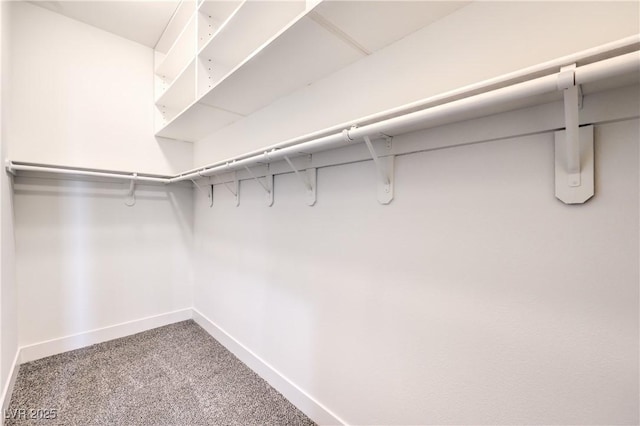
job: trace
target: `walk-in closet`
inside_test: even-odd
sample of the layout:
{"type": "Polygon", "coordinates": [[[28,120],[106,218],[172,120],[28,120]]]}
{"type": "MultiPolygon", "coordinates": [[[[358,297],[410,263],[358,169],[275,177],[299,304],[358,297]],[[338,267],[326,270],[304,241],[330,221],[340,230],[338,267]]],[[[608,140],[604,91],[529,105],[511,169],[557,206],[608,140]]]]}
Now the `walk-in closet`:
{"type": "Polygon", "coordinates": [[[0,5],[0,381],[3,425],[43,425],[638,425],[640,416],[640,1],[168,0],[128,1],[0,1],[0,5]]]}

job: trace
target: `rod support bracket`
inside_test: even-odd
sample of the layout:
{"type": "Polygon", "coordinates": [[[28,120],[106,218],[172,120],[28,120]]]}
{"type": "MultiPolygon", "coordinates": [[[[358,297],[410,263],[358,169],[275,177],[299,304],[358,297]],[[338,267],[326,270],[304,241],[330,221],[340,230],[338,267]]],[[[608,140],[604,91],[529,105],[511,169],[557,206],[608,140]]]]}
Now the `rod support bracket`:
{"type": "Polygon", "coordinates": [[[270,207],[273,206],[274,200],[274,177],[272,173],[270,171],[268,167],[264,178],[268,189],[266,192],[265,197],[265,201],[266,205],[270,207]]]}
{"type": "Polygon", "coordinates": [[[136,203],[135,192],[136,181],[138,176],[137,173],[133,173],[126,199],[125,200],[125,205],[129,207],[133,207],[136,203]]]}
{"type": "Polygon", "coordinates": [[[378,184],[377,194],[379,203],[384,205],[388,204],[393,200],[394,194],[394,162],[395,156],[391,155],[383,157],[378,156],[369,137],[370,136],[364,136],[364,142],[373,160],[375,166],[380,177],[378,184]]]}
{"type": "Polygon", "coordinates": [[[264,177],[264,183],[257,177],[254,174],[249,167],[245,165],[244,167],[250,176],[252,178],[264,189],[265,193],[265,199],[266,205],[270,207],[273,205],[274,199],[273,191],[274,185],[274,180],[273,175],[270,171],[267,164],[267,170],[264,177]]]}
{"type": "Polygon", "coordinates": [[[309,168],[305,169],[303,174],[298,170],[288,157],[289,156],[284,156],[285,161],[286,161],[299,179],[302,183],[305,189],[306,197],[306,201],[307,205],[312,206],[316,204],[317,198],[317,168],[309,168]]]}
{"type": "Polygon", "coordinates": [[[271,154],[275,153],[276,151],[276,149],[275,148],[268,151],[264,151],[263,153],[264,159],[266,163],[270,163],[272,161],[271,154]]]}
{"type": "Polygon", "coordinates": [[[575,77],[576,63],[561,68],[557,78],[557,88],[563,92],[565,124],[565,131],[555,132],[556,170],[556,195],[559,199],[568,204],[574,204],[583,203],[593,195],[593,130],[582,130],[579,126],[579,110],[582,105],[582,95],[579,85],[576,85],[575,77]]]}
{"type": "Polygon", "coordinates": [[[393,137],[385,134],[381,134],[381,137],[386,141],[385,145],[386,149],[390,151],[393,147],[393,137]]]}
{"type": "MultiPolygon", "coordinates": [[[[239,206],[240,196],[240,189],[239,182],[236,171],[233,172],[233,184],[234,184],[233,188],[230,187],[225,179],[222,183],[226,189],[234,196],[235,204],[236,207],[239,206]]],[[[212,201],[211,201],[213,204],[213,184],[212,187],[212,201]]]]}
{"type": "Polygon", "coordinates": [[[349,135],[350,130],[356,129],[357,127],[357,125],[353,125],[348,129],[343,129],[342,134],[344,140],[349,143],[354,141],[356,139],[351,138],[350,133],[349,135]]]}
{"type": "Polygon", "coordinates": [[[6,160],[5,158],[5,168],[6,172],[12,175],[15,175],[15,171],[13,169],[13,165],[11,161],[7,158],[6,160]]]}
{"type": "MultiPolygon", "coordinates": [[[[213,206],[213,185],[209,185],[210,188],[205,193],[205,190],[199,185],[195,179],[190,179],[193,184],[197,189],[199,191],[205,195],[206,195],[210,202],[209,208],[213,206]]],[[[202,172],[198,172],[199,176],[204,177],[201,173],[202,172]]]]}
{"type": "Polygon", "coordinates": [[[306,191],[306,202],[308,206],[314,206],[317,201],[317,168],[307,168],[305,172],[306,173],[306,177],[309,183],[309,187],[306,191]]]}
{"type": "Polygon", "coordinates": [[[240,203],[240,185],[236,170],[235,172],[234,170],[233,175],[234,191],[232,191],[233,196],[234,194],[235,206],[238,207],[240,203]]]}
{"type": "Polygon", "coordinates": [[[555,140],[555,194],[557,198],[566,204],[583,204],[594,195],[594,127],[591,125],[578,128],[579,144],[579,156],[580,168],[578,173],[571,173],[567,168],[568,143],[567,130],[556,131],[554,136],[555,140]]]}

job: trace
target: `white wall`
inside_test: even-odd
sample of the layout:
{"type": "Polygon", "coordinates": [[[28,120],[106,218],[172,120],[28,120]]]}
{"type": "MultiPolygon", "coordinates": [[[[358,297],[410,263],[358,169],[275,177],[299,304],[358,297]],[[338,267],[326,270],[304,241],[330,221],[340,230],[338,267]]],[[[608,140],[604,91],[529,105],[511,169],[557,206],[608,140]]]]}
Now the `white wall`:
{"type": "Polygon", "coordinates": [[[549,60],[636,34],[640,31],[640,3],[599,1],[507,2],[482,1],[473,3],[381,50],[311,85],[306,87],[215,133],[195,144],[194,162],[197,166],[219,161],[298,136],[454,89],[549,60]]]}
{"type": "Polygon", "coordinates": [[[24,346],[190,307],[192,303],[191,268],[193,212],[191,187],[171,186],[137,186],[135,207],[127,207],[124,203],[129,183],[108,183],[29,178],[17,178],[15,183],[16,271],[19,288],[19,344],[24,346]]]}
{"type": "MultiPolygon", "coordinates": [[[[13,295],[17,328],[16,344],[23,348],[32,345],[22,356],[24,360],[71,348],[75,345],[134,329],[139,326],[110,328],[108,333],[93,331],[189,308],[192,304],[192,190],[190,186],[136,186],[136,206],[127,208],[124,203],[129,183],[19,177],[15,180],[14,191],[17,295],[13,295]]],[[[10,57],[13,76],[10,95],[11,123],[7,136],[11,160],[165,174],[172,174],[191,167],[192,145],[184,143],[156,141],[153,135],[153,53],[149,48],[24,2],[10,2],[12,37],[10,57]]],[[[140,326],[158,323],[150,320],[140,326]]]]}
{"type": "Polygon", "coordinates": [[[149,48],[25,2],[11,2],[13,11],[13,52],[11,63],[14,76],[12,83],[12,102],[13,120],[9,136],[13,160],[20,161],[165,174],[173,174],[192,167],[192,144],[154,139],[153,116],[153,51],[149,48]]]}
{"type": "MultiPolygon", "coordinates": [[[[585,205],[567,206],[554,198],[554,149],[552,129],[559,106],[546,115],[528,110],[396,137],[393,146],[471,141],[490,127],[493,141],[397,157],[394,201],[386,207],[376,203],[375,182],[377,178],[371,161],[318,169],[318,204],[306,207],[301,184],[293,174],[276,176],[274,207],[265,207],[262,188],[250,179],[241,183],[241,206],[235,207],[230,193],[217,185],[212,209],[203,197],[195,197],[195,308],[348,424],[637,424],[639,420],[638,348],[639,282],[639,123],[637,119],[596,125],[596,196],[585,205]],[[500,139],[500,128],[513,128],[517,122],[527,123],[527,134],[533,126],[543,133],[500,139]]],[[[638,87],[617,93],[619,105],[631,100],[637,118],[638,87]]],[[[595,105],[587,96],[584,113],[595,105]]]]}
{"type": "MultiPolygon", "coordinates": [[[[5,390],[9,388],[13,364],[16,358],[18,347],[17,301],[14,264],[15,260],[13,225],[13,203],[11,177],[0,169],[0,395],[4,396],[5,390]]],[[[4,159],[9,153],[7,142],[7,129],[10,124],[8,94],[10,90],[9,65],[8,57],[9,49],[9,8],[7,2],[0,2],[0,159],[4,159]]],[[[0,405],[4,408],[4,400],[0,400],[0,405]]]]}

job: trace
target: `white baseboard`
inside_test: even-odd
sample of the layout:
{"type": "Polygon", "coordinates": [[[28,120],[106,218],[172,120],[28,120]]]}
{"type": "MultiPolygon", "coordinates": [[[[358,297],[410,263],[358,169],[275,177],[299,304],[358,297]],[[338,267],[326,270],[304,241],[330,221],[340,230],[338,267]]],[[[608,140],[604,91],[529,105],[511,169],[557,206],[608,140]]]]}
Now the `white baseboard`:
{"type": "Polygon", "coordinates": [[[310,418],[318,424],[325,425],[332,424],[345,425],[345,422],[293,383],[274,368],[193,307],[193,320],[249,367],[278,391],[293,404],[310,418]]]}
{"type": "Polygon", "coordinates": [[[332,424],[345,425],[344,421],[289,380],[273,367],[201,313],[196,309],[187,308],[180,310],[114,325],[60,338],[20,347],[13,363],[11,374],[2,395],[3,410],[8,407],[20,364],[114,339],[123,337],[166,325],[186,320],[192,319],[218,341],[310,418],[317,423],[324,425],[332,424]]]}
{"type": "Polygon", "coordinates": [[[155,328],[192,318],[192,310],[189,308],[184,309],[131,321],[59,338],[21,347],[19,351],[20,357],[20,363],[24,363],[60,353],[127,336],[155,328]]]}
{"type": "Polygon", "coordinates": [[[18,373],[20,362],[20,351],[21,350],[17,349],[4,389],[2,391],[1,402],[2,400],[2,424],[4,424],[4,414],[8,408],[11,398],[18,373]]]}

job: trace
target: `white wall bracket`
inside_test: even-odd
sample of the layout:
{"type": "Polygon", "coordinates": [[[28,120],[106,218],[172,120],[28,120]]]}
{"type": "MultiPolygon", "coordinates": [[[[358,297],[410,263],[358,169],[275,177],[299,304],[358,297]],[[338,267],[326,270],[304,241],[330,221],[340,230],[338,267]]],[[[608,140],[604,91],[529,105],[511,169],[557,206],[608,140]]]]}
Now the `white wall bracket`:
{"type": "Polygon", "coordinates": [[[225,181],[223,184],[235,198],[235,203],[236,207],[239,206],[239,200],[240,200],[239,196],[240,188],[239,183],[236,172],[233,172],[233,184],[234,184],[233,188],[229,187],[228,183],[225,181]]]}
{"type": "Polygon", "coordinates": [[[565,120],[565,130],[555,132],[555,163],[556,197],[567,204],[580,204],[585,202],[594,195],[593,126],[579,128],[579,112],[582,102],[581,88],[575,82],[575,73],[576,65],[572,64],[561,68],[557,78],[558,89],[563,91],[565,120]]]}
{"type": "Polygon", "coordinates": [[[316,204],[317,198],[316,188],[317,188],[317,168],[306,168],[304,175],[300,173],[287,156],[283,157],[295,173],[305,187],[306,195],[306,201],[307,205],[312,206],[316,204]]]}
{"type": "Polygon", "coordinates": [[[192,182],[200,192],[208,198],[210,202],[210,207],[212,207],[213,203],[213,185],[210,185],[210,187],[208,191],[206,191],[199,185],[195,179],[191,179],[192,182]]]}
{"type": "Polygon", "coordinates": [[[265,201],[267,206],[272,206],[274,201],[273,194],[274,181],[273,176],[269,171],[268,166],[267,167],[267,172],[264,177],[264,183],[258,178],[254,175],[248,166],[244,166],[250,176],[257,182],[260,184],[265,191],[265,201]]]}
{"type": "Polygon", "coordinates": [[[580,204],[584,203],[594,195],[594,130],[593,126],[579,127],[579,152],[580,170],[578,174],[569,171],[567,157],[567,134],[566,130],[555,132],[555,193],[556,197],[566,204],[580,204]]]}
{"type": "MultiPolygon", "coordinates": [[[[384,205],[388,204],[393,200],[394,194],[394,160],[395,156],[392,155],[383,157],[379,157],[375,151],[369,137],[368,136],[364,136],[365,143],[371,155],[379,175],[381,176],[378,185],[377,196],[380,203],[384,205]]],[[[390,139],[387,139],[387,144],[390,148],[390,139]]]]}
{"type": "Polygon", "coordinates": [[[137,173],[133,173],[133,177],[130,182],[129,190],[127,196],[125,200],[125,205],[131,207],[135,205],[136,204],[135,193],[135,185],[137,177],[137,173]]]}

